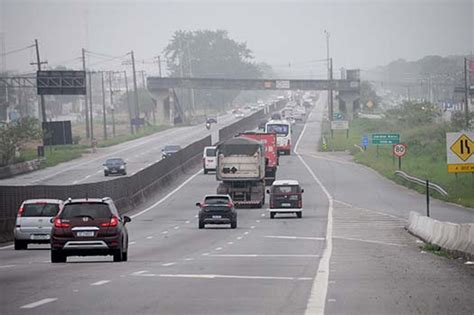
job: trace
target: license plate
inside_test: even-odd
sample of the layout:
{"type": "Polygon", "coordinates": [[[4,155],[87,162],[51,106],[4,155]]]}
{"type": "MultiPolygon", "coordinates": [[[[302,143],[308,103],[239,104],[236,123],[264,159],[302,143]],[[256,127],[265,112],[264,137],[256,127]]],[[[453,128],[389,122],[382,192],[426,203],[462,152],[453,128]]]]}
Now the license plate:
{"type": "Polygon", "coordinates": [[[284,207],[290,207],[291,205],[291,203],[282,203],[281,206],[284,207]]]}
{"type": "Polygon", "coordinates": [[[221,219],[222,218],[221,215],[213,215],[212,218],[215,219],[221,219]]]}
{"type": "Polygon", "coordinates": [[[116,173],[118,171],[116,170],[111,170],[111,173],[116,173]]]}
{"type": "Polygon", "coordinates": [[[48,240],[50,237],[51,236],[46,234],[42,234],[40,235],[32,235],[31,234],[30,239],[35,240],[48,240]]]}
{"type": "Polygon", "coordinates": [[[79,231],[81,232],[77,232],[77,236],[80,237],[92,237],[94,236],[94,232],[92,231],[79,231]]]}

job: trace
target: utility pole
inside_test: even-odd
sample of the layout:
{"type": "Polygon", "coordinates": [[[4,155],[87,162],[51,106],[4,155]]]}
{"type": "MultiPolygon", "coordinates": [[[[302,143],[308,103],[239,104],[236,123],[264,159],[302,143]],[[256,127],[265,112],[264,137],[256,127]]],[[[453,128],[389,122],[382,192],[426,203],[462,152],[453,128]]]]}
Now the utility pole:
{"type": "Polygon", "coordinates": [[[127,75],[126,71],[122,72],[124,73],[125,84],[126,94],[127,104],[129,116],[130,126],[130,131],[132,135],[134,133],[132,121],[132,113],[130,101],[129,91],[128,84],[127,75]]]}
{"type": "Polygon", "coordinates": [[[162,73],[161,62],[161,56],[159,55],[156,57],[158,61],[159,73],[159,77],[162,77],[162,73]]]}
{"type": "Polygon", "coordinates": [[[104,73],[105,72],[101,71],[101,76],[102,94],[102,102],[103,120],[103,134],[104,140],[107,140],[107,128],[106,123],[107,125],[106,114],[106,99],[105,92],[104,77],[104,73]]]}
{"type": "Polygon", "coordinates": [[[115,122],[115,118],[114,111],[115,111],[113,99],[113,93],[112,80],[112,76],[114,72],[110,71],[108,73],[109,75],[108,79],[109,83],[110,101],[111,110],[112,116],[112,131],[114,139],[116,135],[115,122]]]}
{"type": "MultiPolygon", "coordinates": [[[[37,61],[36,63],[29,63],[32,65],[37,65],[37,70],[40,71],[41,71],[41,65],[43,64],[47,64],[47,61],[41,62],[40,57],[38,40],[36,39],[35,40],[36,57],[37,61]]],[[[44,95],[40,95],[40,108],[42,120],[42,122],[46,122],[47,120],[45,106],[45,102],[44,95]]]]}
{"type": "Polygon", "coordinates": [[[94,135],[93,116],[93,107],[92,88],[92,72],[88,72],[89,80],[89,93],[90,117],[90,133],[91,143],[92,143],[94,139],[94,135]]]}
{"type": "Polygon", "coordinates": [[[326,36],[326,48],[327,52],[328,72],[329,87],[328,90],[328,118],[331,122],[333,118],[333,111],[332,82],[332,60],[330,57],[329,42],[330,34],[327,30],[323,30],[326,36]]]}
{"type": "Polygon", "coordinates": [[[464,94],[465,103],[464,101],[465,111],[465,125],[466,131],[469,130],[470,121],[469,120],[469,98],[468,79],[468,59],[464,57],[464,88],[465,96],[464,94]]]}
{"type": "MultiPolygon", "coordinates": [[[[88,139],[90,138],[89,115],[88,103],[87,86],[87,74],[86,76],[86,83],[85,81],[86,87],[86,93],[84,98],[85,110],[85,115],[86,133],[86,138],[88,139]]],[[[83,70],[85,74],[86,72],[86,65],[85,54],[85,50],[86,49],[82,48],[82,58],[83,70]]]]}
{"type": "Polygon", "coordinates": [[[131,57],[133,73],[134,96],[135,102],[135,111],[136,125],[136,129],[137,131],[139,127],[139,123],[138,125],[140,115],[139,108],[139,102],[137,86],[136,71],[135,66],[135,62],[134,53],[132,49],[131,53],[131,57]]]}

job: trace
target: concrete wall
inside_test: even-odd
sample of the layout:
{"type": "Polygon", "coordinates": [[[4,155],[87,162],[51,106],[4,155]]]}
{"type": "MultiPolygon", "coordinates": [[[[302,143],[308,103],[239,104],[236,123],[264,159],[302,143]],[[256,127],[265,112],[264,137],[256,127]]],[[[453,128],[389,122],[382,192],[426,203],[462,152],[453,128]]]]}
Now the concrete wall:
{"type": "Polygon", "coordinates": [[[442,222],[429,217],[423,216],[416,212],[412,211],[409,216],[408,226],[407,227],[408,231],[424,240],[426,242],[440,247],[446,250],[454,252],[470,259],[474,258],[474,223],[458,224],[447,222],[442,222]]]}

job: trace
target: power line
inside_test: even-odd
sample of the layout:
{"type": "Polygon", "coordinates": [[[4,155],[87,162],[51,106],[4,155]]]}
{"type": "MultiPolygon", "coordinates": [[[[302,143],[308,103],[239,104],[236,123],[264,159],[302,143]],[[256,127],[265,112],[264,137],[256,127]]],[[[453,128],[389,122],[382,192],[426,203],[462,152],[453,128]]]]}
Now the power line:
{"type": "Polygon", "coordinates": [[[23,51],[27,49],[35,47],[35,45],[34,44],[21,48],[17,49],[4,53],[0,54],[1,56],[5,56],[15,53],[23,51]]]}

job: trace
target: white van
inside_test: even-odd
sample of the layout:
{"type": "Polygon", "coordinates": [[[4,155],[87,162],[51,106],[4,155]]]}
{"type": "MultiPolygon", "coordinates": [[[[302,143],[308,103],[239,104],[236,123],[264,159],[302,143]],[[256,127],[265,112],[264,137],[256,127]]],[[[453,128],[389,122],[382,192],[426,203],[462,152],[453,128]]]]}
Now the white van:
{"type": "Polygon", "coordinates": [[[203,166],[204,174],[206,174],[210,171],[215,171],[217,166],[217,150],[215,146],[208,146],[204,148],[203,157],[203,166]]]}

